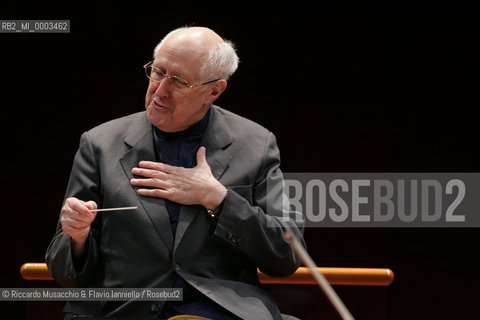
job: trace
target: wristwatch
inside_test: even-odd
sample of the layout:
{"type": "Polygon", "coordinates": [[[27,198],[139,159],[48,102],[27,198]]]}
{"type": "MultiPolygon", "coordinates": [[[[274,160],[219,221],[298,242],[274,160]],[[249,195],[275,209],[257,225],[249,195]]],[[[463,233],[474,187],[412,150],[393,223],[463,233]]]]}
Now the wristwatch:
{"type": "MultiPolygon", "coordinates": [[[[218,218],[223,207],[223,205],[225,201],[226,196],[225,196],[221,203],[214,209],[210,209],[206,208],[207,213],[213,218],[218,218]]],[[[228,190],[227,188],[227,192],[228,194],[228,190]]]]}
{"type": "Polygon", "coordinates": [[[223,201],[217,208],[212,210],[213,209],[206,209],[207,213],[213,218],[218,219],[219,216],[222,208],[223,206],[223,201]]]}
{"type": "Polygon", "coordinates": [[[218,212],[215,212],[218,210],[206,209],[208,214],[213,218],[219,217],[218,216],[218,212]]]}

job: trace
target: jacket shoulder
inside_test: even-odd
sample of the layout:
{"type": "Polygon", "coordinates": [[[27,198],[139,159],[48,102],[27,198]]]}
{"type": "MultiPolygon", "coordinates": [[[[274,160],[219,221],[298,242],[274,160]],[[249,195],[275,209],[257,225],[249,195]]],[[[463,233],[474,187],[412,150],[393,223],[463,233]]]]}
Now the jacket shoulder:
{"type": "Polygon", "coordinates": [[[244,135],[259,135],[264,136],[272,133],[267,129],[261,125],[251,120],[246,118],[227,110],[217,106],[213,106],[214,110],[222,117],[235,134],[237,137],[239,134],[244,135]]]}
{"type": "Polygon", "coordinates": [[[118,134],[123,132],[127,133],[132,130],[134,130],[139,127],[150,126],[146,112],[147,111],[142,111],[119,118],[108,121],[90,129],[88,132],[91,136],[110,134],[113,135],[118,134]]]}

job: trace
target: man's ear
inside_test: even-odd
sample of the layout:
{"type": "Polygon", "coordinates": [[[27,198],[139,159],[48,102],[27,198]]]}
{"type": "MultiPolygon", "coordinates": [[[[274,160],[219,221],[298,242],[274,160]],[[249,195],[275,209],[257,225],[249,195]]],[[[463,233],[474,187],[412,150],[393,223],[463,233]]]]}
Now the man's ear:
{"type": "Polygon", "coordinates": [[[207,98],[207,104],[210,104],[214,102],[225,90],[227,86],[227,81],[223,79],[222,79],[213,83],[209,89],[209,95],[207,98]]]}

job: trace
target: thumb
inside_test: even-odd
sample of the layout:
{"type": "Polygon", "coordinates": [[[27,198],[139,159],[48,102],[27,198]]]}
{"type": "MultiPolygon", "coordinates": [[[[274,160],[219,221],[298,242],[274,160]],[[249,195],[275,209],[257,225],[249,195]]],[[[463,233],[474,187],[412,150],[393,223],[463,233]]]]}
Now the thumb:
{"type": "Polygon", "coordinates": [[[198,149],[196,156],[197,166],[208,166],[208,164],[206,160],[206,148],[202,146],[198,149]]]}
{"type": "MultiPolygon", "coordinates": [[[[95,204],[97,203],[93,201],[89,201],[85,203],[85,204],[89,210],[94,210],[98,208],[97,204],[95,204]]],[[[93,218],[94,220],[97,214],[97,212],[93,211],[95,212],[90,212],[93,218]]]]}
{"type": "Polygon", "coordinates": [[[85,204],[89,210],[93,210],[97,209],[97,205],[96,202],[92,201],[89,201],[85,203],[85,204]]]}

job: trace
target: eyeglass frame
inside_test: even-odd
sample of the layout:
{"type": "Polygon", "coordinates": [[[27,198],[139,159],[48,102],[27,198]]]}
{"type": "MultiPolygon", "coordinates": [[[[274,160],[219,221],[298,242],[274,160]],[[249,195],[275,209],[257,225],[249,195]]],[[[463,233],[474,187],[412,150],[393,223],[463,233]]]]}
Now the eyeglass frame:
{"type": "Polygon", "coordinates": [[[175,78],[186,85],[185,89],[189,88],[189,89],[200,86],[212,83],[221,80],[225,80],[222,78],[220,78],[204,82],[199,84],[193,85],[192,85],[186,80],[174,75],[168,75],[167,73],[163,72],[157,67],[153,65],[154,61],[150,61],[143,66],[145,70],[145,73],[148,79],[156,83],[161,83],[163,80],[168,79],[168,84],[173,84],[173,82],[172,78],[175,78]],[[148,66],[152,68],[152,70],[154,69],[163,75],[163,79],[159,81],[153,80],[149,74],[148,74],[147,70],[148,66]]]}

